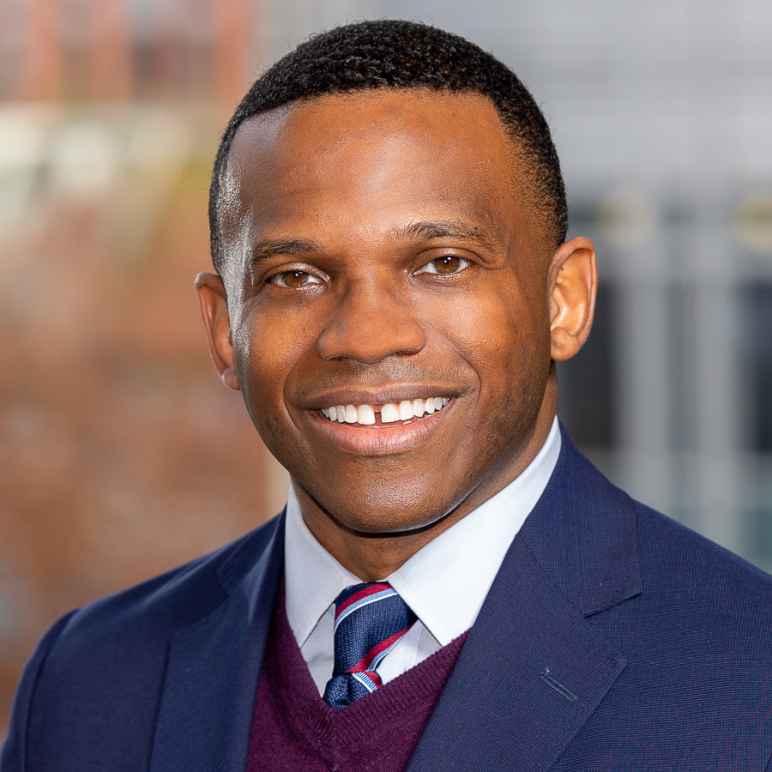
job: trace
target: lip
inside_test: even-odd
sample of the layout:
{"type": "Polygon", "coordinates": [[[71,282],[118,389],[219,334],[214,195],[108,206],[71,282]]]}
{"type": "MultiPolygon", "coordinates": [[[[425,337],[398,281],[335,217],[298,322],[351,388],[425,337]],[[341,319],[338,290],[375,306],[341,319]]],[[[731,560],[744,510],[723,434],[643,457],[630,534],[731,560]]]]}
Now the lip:
{"type": "Polygon", "coordinates": [[[363,456],[383,456],[407,452],[416,448],[426,442],[445,424],[456,405],[456,398],[451,398],[447,405],[437,413],[404,422],[397,422],[381,425],[366,425],[341,423],[330,421],[315,410],[307,411],[311,430],[346,453],[363,456]]]}
{"type": "Polygon", "coordinates": [[[303,407],[308,410],[320,410],[339,405],[352,405],[368,404],[375,408],[388,403],[398,403],[403,400],[424,399],[431,397],[447,397],[454,398],[459,395],[458,389],[446,385],[410,384],[392,384],[377,388],[364,389],[356,388],[338,389],[321,393],[304,401],[303,407]]]}

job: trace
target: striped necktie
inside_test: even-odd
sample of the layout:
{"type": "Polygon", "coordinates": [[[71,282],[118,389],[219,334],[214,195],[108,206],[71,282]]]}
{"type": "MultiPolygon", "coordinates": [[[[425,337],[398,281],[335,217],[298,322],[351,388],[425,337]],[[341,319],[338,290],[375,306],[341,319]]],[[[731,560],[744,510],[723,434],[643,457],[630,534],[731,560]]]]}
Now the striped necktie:
{"type": "Polygon", "coordinates": [[[388,654],[416,620],[416,616],[393,588],[386,582],[371,582],[352,586],[343,591],[335,600],[335,635],[334,640],[335,658],[333,675],[325,687],[324,700],[333,707],[342,708],[373,692],[383,684],[376,670],[383,659],[388,654]]]}

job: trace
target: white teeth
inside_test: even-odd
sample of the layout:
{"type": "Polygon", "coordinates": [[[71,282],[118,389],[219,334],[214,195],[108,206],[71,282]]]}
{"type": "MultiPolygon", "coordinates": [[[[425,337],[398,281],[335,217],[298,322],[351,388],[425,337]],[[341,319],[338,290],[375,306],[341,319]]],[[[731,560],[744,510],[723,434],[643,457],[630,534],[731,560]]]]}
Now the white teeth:
{"type": "Polygon", "coordinates": [[[373,409],[370,405],[364,404],[366,405],[360,405],[357,409],[357,417],[358,423],[365,425],[370,425],[375,424],[375,414],[373,409]]]}
{"type": "Polygon", "coordinates": [[[382,423],[387,423],[399,420],[400,414],[398,406],[393,403],[385,403],[381,409],[381,419],[382,423]]]}
{"type": "MultiPolygon", "coordinates": [[[[380,409],[381,423],[390,423],[398,421],[409,421],[415,417],[420,418],[425,414],[430,415],[442,409],[451,400],[446,397],[430,397],[426,399],[417,398],[412,400],[404,400],[398,403],[385,403],[380,409]]],[[[322,414],[329,420],[334,422],[367,425],[372,425],[376,423],[375,409],[370,404],[355,405],[351,404],[334,406],[320,410],[322,414]]]]}

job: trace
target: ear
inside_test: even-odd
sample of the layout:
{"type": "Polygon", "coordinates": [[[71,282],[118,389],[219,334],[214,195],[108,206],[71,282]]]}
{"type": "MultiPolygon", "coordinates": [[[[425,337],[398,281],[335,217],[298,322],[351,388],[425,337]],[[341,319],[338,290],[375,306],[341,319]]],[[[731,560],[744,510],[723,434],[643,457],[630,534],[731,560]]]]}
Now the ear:
{"type": "Polygon", "coordinates": [[[592,326],[597,288],[597,272],[595,248],[589,239],[578,237],[563,243],[553,257],[549,271],[551,356],[554,361],[566,361],[576,355],[587,340],[592,326]]]}
{"type": "Polygon", "coordinates": [[[234,356],[225,288],[220,277],[215,274],[202,272],[195,277],[195,285],[198,295],[202,319],[207,335],[211,359],[223,384],[232,389],[239,390],[240,386],[234,364],[234,356]]]}

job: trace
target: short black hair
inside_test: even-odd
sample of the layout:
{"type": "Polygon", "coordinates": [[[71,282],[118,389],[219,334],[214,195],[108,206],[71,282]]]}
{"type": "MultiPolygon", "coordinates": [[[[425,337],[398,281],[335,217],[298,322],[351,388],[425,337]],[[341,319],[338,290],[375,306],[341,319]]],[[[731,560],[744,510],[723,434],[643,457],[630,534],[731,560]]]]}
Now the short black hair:
{"type": "Polygon", "coordinates": [[[515,74],[495,57],[463,38],[428,25],[400,20],[379,20],[349,24],[315,35],[275,63],[254,83],[233,114],[223,134],[215,160],[210,189],[209,214],[212,259],[216,270],[220,271],[222,263],[221,225],[219,206],[222,182],[232,141],[240,125],[251,117],[294,102],[332,94],[384,88],[401,89],[423,89],[450,92],[480,93],[492,99],[507,132],[524,148],[532,163],[535,196],[548,220],[556,245],[565,241],[567,225],[566,195],[559,162],[546,120],[529,92],[515,74]]]}

